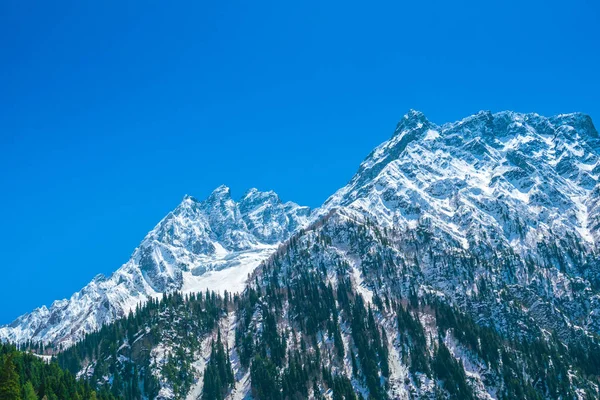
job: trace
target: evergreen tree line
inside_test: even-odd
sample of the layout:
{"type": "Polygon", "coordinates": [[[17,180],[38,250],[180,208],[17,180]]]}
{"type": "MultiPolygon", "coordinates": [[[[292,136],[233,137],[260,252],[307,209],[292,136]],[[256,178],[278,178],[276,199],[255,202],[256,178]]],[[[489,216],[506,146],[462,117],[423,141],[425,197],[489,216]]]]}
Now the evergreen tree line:
{"type": "Polygon", "coordinates": [[[150,299],[126,317],[104,326],[99,331],[87,334],[84,339],[56,356],[59,365],[73,373],[77,373],[88,366],[89,373],[83,376],[90,384],[111,393],[115,397],[129,400],[144,397],[153,398],[157,396],[160,388],[159,377],[169,382],[177,396],[186,395],[195,380],[195,371],[192,365],[196,352],[200,350],[201,339],[215,330],[217,323],[233,305],[234,300],[227,292],[222,296],[208,291],[186,295],[177,292],[166,294],[160,299],[150,299]],[[171,349],[166,355],[166,361],[158,372],[150,350],[160,343],[171,349]],[[111,377],[109,381],[104,380],[106,376],[111,377]]]}
{"type": "Polygon", "coordinates": [[[82,400],[111,400],[115,398],[107,391],[96,391],[94,387],[85,381],[78,381],[71,373],[60,368],[55,361],[49,363],[37,356],[26,352],[20,351],[13,345],[0,343],[0,400],[61,400],[65,399],[82,400]]]}
{"type": "MultiPolygon", "coordinates": [[[[387,333],[378,326],[374,310],[366,305],[363,298],[353,291],[348,272],[349,265],[341,261],[337,266],[337,290],[325,279],[327,271],[323,263],[316,268],[311,265],[294,265],[293,275],[282,269],[283,262],[276,257],[262,269],[262,279],[249,286],[238,303],[239,324],[236,333],[236,344],[242,365],[250,368],[253,395],[261,399],[306,399],[311,393],[318,399],[322,398],[327,390],[331,390],[335,399],[360,399],[352,383],[352,379],[367,387],[372,399],[386,399],[386,383],[389,376],[387,333]],[[342,333],[342,321],[351,333],[350,354],[346,354],[342,333]],[[345,375],[343,368],[346,356],[351,357],[354,373],[352,378],[345,375]],[[289,312],[286,322],[281,319],[287,303],[289,312]],[[281,322],[289,328],[282,330],[281,322]]],[[[289,246],[291,251],[300,250],[292,240],[289,246]]],[[[327,239],[323,238],[319,245],[327,244],[327,239]]],[[[308,252],[302,250],[305,258],[308,252]]]]}
{"type": "Polygon", "coordinates": [[[220,330],[219,329],[216,343],[213,341],[211,345],[211,352],[209,360],[205,368],[203,379],[203,385],[202,400],[222,400],[235,383],[234,375],[229,356],[229,349],[224,347],[221,338],[220,330]]]}

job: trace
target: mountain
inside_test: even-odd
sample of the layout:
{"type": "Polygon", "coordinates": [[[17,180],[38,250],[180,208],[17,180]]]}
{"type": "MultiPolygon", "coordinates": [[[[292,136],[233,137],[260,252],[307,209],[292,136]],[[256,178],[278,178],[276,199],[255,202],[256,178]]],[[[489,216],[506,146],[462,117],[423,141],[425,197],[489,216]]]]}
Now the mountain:
{"type": "MultiPolygon", "coordinates": [[[[579,113],[545,117],[534,114],[482,112],[454,123],[435,125],[419,112],[409,111],[398,124],[391,138],[368,155],[347,185],[336,192],[317,210],[281,203],[274,194],[251,191],[236,204],[223,186],[201,203],[188,197],[148,235],[131,258],[127,276],[139,277],[144,295],[119,298],[114,304],[128,304],[128,308],[107,316],[105,324],[80,328],[80,336],[57,335],[65,346],[84,338],[56,356],[61,366],[120,398],[133,399],[132,387],[142,388],[144,397],[163,399],[411,399],[591,399],[600,397],[600,267],[598,259],[600,137],[589,117],[579,113]],[[121,319],[142,298],[148,303],[121,319]]],[[[5,339],[19,331],[21,341],[33,336],[22,318],[0,333],[5,339]]],[[[49,317],[43,326],[68,326],[59,314],[51,324],[49,317]]],[[[126,293],[136,293],[128,283],[126,293]]],[[[83,304],[78,296],[72,304],[83,304]]]]}
{"type": "MultiPolygon", "coordinates": [[[[582,114],[566,114],[548,118],[533,114],[481,112],[455,123],[438,126],[428,121],[421,112],[411,111],[399,122],[392,138],[375,149],[362,163],[352,180],[324,203],[321,213],[338,208],[354,209],[381,227],[413,234],[426,232],[444,248],[438,259],[421,260],[422,286],[454,298],[463,307],[472,293],[477,294],[479,286],[489,280],[497,294],[509,292],[523,303],[527,314],[539,320],[552,320],[552,328],[563,331],[572,325],[596,334],[600,332],[599,306],[600,266],[597,254],[600,138],[589,116],[582,114]],[[434,264],[459,257],[469,260],[463,271],[469,275],[468,281],[460,281],[434,264]],[[560,322],[547,317],[547,313],[558,313],[560,322]],[[473,269],[481,263],[481,270],[473,269]]],[[[488,318],[498,325],[503,320],[490,308],[488,318]]],[[[504,332],[514,325],[496,326],[504,332]]]]}
{"type": "Polygon", "coordinates": [[[42,307],[20,317],[9,325],[0,328],[0,340],[18,343],[34,341],[66,348],[83,337],[84,333],[96,331],[102,326],[126,315],[138,305],[163,293],[173,291],[193,292],[205,289],[239,291],[243,288],[247,275],[283,241],[308,220],[311,209],[288,202],[284,204],[274,192],[261,192],[255,189],[250,190],[237,202],[232,199],[229,188],[222,186],[213,191],[207,199],[199,201],[190,196],[185,196],[182,202],[149,232],[127,262],[109,277],[100,275],[69,299],[55,301],[50,308],[42,307]]]}
{"type": "Polygon", "coordinates": [[[571,234],[584,246],[594,247],[597,239],[597,211],[593,206],[597,198],[596,187],[600,170],[599,160],[600,138],[589,117],[582,114],[570,114],[547,118],[534,114],[481,112],[456,123],[438,126],[428,121],[422,113],[412,110],[400,121],[392,138],[375,149],[361,164],[359,170],[349,183],[327,200],[323,208],[347,206],[364,212],[384,226],[400,228],[413,226],[420,219],[426,219],[447,237],[461,242],[466,249],[480,240],[484,232],[523,253],[533,250],[540,236],[571,234]]]}
{"type": "MultiPolygon", "coordinates": [[[[382,229],[352,209],[336,209],[299,231],[258,267],[243,294],[224,298],[209,292],[185,296],[176,293],[150,303],[129,316],[103,328],[57,356],[60,365],[98,385],[103,391],[110,390],[125,399],[137,398],[128,394],[132,380],[146,397],[160,399],[369,399],[593,399],[598,397],[600,346],[596,335],[583,335],[574,327],[571,332],[579,338],[567,345],[552,330],[541,328],[538,322],[522,313],[522,306],[506,293],[498,293],[503,304],[495,311],[525,333],[520,338],[511,338],[463,310],[444,293],[429,290],[422,272],[430,257],[451,250],[424,231],[418,234],[382,229]]],[[[470,279],[468,266],[480,269],[463,254],[455,254],[456,260],[432,266],[450,283],[470,279]]],[[[479,278],[479,293],[470,293],[468,302],[481,305],[481,312],[497,303],[493,282],[479,278]]],[[[462,288],[448,286],[446,293],[462,288]]],[[[548,316],[553,320],[562,318],[556,314],[548,316]]]]}

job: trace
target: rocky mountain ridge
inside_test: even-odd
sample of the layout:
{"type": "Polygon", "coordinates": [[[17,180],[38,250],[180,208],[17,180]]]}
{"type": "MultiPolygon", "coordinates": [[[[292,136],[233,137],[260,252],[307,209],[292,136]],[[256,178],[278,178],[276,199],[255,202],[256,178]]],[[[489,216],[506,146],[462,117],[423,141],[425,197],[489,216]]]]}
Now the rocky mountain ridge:
{"type": "Polygon", "coordinates": [[[0,339],[18,343],[28,341],[37,341],[61,347],[67,347],[83,337],[85,333],[92,332],[104,325],[124,316],[145,300],[173,291],[193,292],[207,289],[237,291],[243,289],[247,275],[285,239],[300,226],[305,224],[310,214],[310,209],[290,202],[283,203],[274,192],[261,192],[255,189],[250,190],[237,202],[231,198],[230,189],[220,185],[205,201],[199,201],[190,196],[185,196],[181,203],[150,231],[135,250],[128,262],[108,277],[98,275],[88,285],[68,299],[55,301],[50,308],[43,306],[5,326],[0,328],[0,339]]]}

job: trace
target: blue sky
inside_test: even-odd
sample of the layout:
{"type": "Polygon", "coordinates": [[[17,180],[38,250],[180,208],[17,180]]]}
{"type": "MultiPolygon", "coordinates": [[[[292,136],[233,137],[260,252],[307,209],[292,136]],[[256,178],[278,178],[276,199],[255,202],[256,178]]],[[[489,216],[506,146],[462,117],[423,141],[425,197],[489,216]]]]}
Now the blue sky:
{"type": "Polygon", "coordinates": [[[275,190],[284,199],[316,207],[353,175],[359,163],[373,147],[390,137],[396,122],[410,108],[420,109],[434,122],[454,121],[485,108],[494,111],[509,109],[547,115],[581,110],[600,120],[599,39],[600,9],[596,1],[482,2],[288,2],[208,1],[180,2],[32,2],[7,0],[0,3],[0,209],[3,217],[0,232],[0,325],[42,304],[72,295],[98,273],[110,273],[126,261],[143,236],[188,193],[202,199],[219,184],[229,185],[235,197],[252,187],[275,190]]]}

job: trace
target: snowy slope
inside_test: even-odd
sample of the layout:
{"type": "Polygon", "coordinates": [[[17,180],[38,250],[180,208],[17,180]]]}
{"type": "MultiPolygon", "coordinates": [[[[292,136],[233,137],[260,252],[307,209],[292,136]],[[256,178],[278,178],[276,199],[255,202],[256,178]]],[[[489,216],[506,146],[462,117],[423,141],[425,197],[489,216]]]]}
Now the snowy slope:
{"type": "MultiPolygon", "coordinates": [[[[365,372],[354,374],[352,354],[358,355],[357,344],[361,339],[353,335],[354,312],[343,306],[348,297],[360,295],[374,312],[377,326],[386,333],[389,374],[380,378],[389,398],[470,398],[439,395],[445,385],[424,364],[435,365],[436,353],[443,342],[457,362],[455,368],[463,369],[468,386],[476,399],[520,398],[507,392],[508,377],[518,370],[517,386],[524,387],[531,385],[540,397],[527,396],[523,398],[599,398],[595,377],[581,374],[581,365],[569,351],[552,360],[546,348],[569,343],[567,349],[590,345],[594,360],[598,353],[598,344],[592,345],[598,332],[597,328],[578,326],[579,310],[586,307],[586,298],[597,296],[599,290],[590,288],[583,278],[565,274],[562,283],[554,281],[556,266],[533,265],[530,282],[506,273],[525,261],[519,256],[505,249],[498,257],[480,258],[457,242],[453,243],[433,235],[432,227],[422,225],[404,230],[386,229],[351,207],[338,207],[301,231],[258,269],[257,278],[249,284],[255,292],[263,295],[262,307],[241,308],[239,320],[251,321],[237,332],[249,336],[260,343],[266,323],[265,309],[278,317],[276,331],[287,335],[303,331],[306,347],[318,348],[322,358],[322,366],[350,379],[354,391],[369,399],[364,377],[365,372]],[[581,396],[560,395],[545,383],[563,380],[565,375],[551,367],[561,358],[572,377],[567,386],[567,392],[581,392],[581,396]],[[332,318],[338,318],[345,351],[343,357],[336,357],[331,325],[332,318]],[[322,308],[332,296],[328,294],[328,285],[335,294],[336,312],[322,317],[322,308]],[[420,322],[411,324],[399,316],[400,308],[393,303],[402,305],[420,322]],[[507,373],[502,366],[509,354],[514,360],[515,371],[507,373]],[[541,351],[528,354],[521,349],[543,341],[547,347],[536,347],[541,351]],[[451,308],[465,314],[458,320],[447,313],[451,308]],[[562,285],[567,295],[558,297],[552,290],[562,285]],[[412,354],[422,354],[417,363],[412,354]],[[507,336],[520,341],[505,341],[507,336]],[[527,345],[514,346],[521,341],[527,345]],[[503,361],[497,356],[501,350],[503,361]]],[[[286,352],[302,351],[302,340],[287,340],[286,352]]],[[[332,398],[331,385],[328,389],[318,384],[326,398],[332,398]]],[[[377,355],[372,353],[371,357],[377,364],[377,355]]]]}
{"type": "Polygon", "coordinates": [[[599,208],[600,138],[589,116],[580,113],[564,114],[548,118],[535,114],[481,112],[457,122],[439,126],[431,122],[420,112],[410,111],[398,124],[392,138],[379,146],[361,163],[358,171],[348,184],[329,198],[318,212],[322,215],[332,210],[346,208],[357,212],[381,227],[416,237],[426,236],[437,241],[439,259],[419,260],[420,273],[425,277],[425,287],[451,296],[464,310],[483,286],[496,292],[489,300],[489,314],[482,321],[493,321],[501,331],[515,328],[515,322],[490,304],[494,301],[500,302],[507,293],[524,306],[523,312],[564,337],[573,326],[595,334],[600,333],[600,264],[597,254],[599,208]],[[469,277],[466,282],[458,277],[469,277]]]}
{"type": "Polygon", "coordinates": [[[274,192],[263,192],[253,189],[246,193],[238,203],[231,198],[229,187],[220,186],[205,200],[200,202],[189,195],[147,235],[126,263],[109,277],[98,276],[89,284],[69,299],[55,301],[50,308],[42,307],[20,317],[9,325],[0,328],[0,340],[19,342],[30,340],[67,346],[82,337],[84,333],[96,330],[103,325],[125,315],[150,296],[157,296],[165,292],[180,290],[188,292],[209,289],[217,291],[239,291],[243,289],[246,278],[260,262],[271,254],[277,245],[308,220],[310,209],[290,202],[284,204],[274,192]]]}
{"type": "Polygon", "coordinates": [[[439,126],[432,123],[420,112],[410,111],[399,123],[392,138],[378,147],[362,162],[358,171],[349,183],[325,202],[323,211],[342,206],[347,206],[365,213],[382,225],[399,229],[416,226],[418,220],[426,220],[446,236],[462,243],[465,248],[486,237],[509,244],[521,253],[535,250],[537,243],[552,235],[570,235],[588,249],[595,249],[598,232],[598,190],[600,138],[589,117],[582,114],[567,114],[549,118],[533,114],[481,112],[458,122],[439,126]]]}

